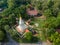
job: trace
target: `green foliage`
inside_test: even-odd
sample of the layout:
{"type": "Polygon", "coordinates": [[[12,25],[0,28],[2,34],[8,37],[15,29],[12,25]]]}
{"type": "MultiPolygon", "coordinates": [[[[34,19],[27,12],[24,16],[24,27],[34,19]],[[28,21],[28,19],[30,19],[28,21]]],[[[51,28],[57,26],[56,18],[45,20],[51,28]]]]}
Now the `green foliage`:
{"type": "Polygon", "coordinates": [[[50,28],[49,30],[48,28],[46,32],[48,37],[49,37],[53,34],[55,33],[55,29],[54,28],[50,28]]]}
{"type": "Polygon", "coordinates": [[[38,9],[41,10],[42,10],[43,6],[42,8],[42,3],[40,2],[39,6],[38,4],[38,9]]]}
{"type": "Polygon", "coordinates": [[[52,8],[54,4],[55,3],[51,0],[49,0],[48,4],[48,8],[52,8]]]}
{"type": "Polygon", "coordinates": [[[15,0],[7,0],[8,6],[8,8],[14,7],[15,5],[15,0]]]}
{"type": "Polygon", "coordinates": [[[8,0],[0,0],[0,7],[4,8],[5,7],[7,6],[7,2],[6,1],[8,0]]]}
{"type": "Polygon", "coordinates": [[[5,35],[3,31],[0,30],[0,42],[3,40],[5,35]]]}
{"type": "Polygon", "coordinates": [[[38,42],[38,39],[40,38],[33,36],[34,35],[30,32],[27,32],[24,37],[25,42],[32,43],[38,42]]]}
{"type": "Polygon", "coordinates": [[[60,43],[60,34],[57,32],[53,33],[55,34],[51,34],[51,37],[49,37],[51,41],[52,41],[54,45],[58,45],[57,44],[59,45],[60,43]]]}
{"type": "Polygon", "coordinates": [[[24,35],[26,36],[24,36],[27,41],[27,42],[31,42],[33,37],[32,33],[30,32],[29,32],[24,35]]]}
{"type": "Polygon", "coordinates": [[[58,26],[58,22],[55,17],[51,17],[47,19],[45,23],[47,23],[45,25],[49,28],[53,28],[58,26]]]}
{"type": "Polygon", "coordinates": [[[44,11],[44,15],[48,18],[48,17],[52,16],[52,13],[50,9],[48,9],[44,11]]]}
{"type": "Polygon", "coordinates": [[[5,30],[9,30],[10,29],[9,25],[5,25],[4,28],[5,30]]]}

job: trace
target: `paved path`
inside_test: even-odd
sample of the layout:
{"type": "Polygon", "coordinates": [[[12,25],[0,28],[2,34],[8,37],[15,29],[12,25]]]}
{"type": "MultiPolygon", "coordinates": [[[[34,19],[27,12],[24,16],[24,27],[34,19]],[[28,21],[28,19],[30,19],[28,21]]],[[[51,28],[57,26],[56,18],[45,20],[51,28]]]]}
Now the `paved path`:
{"type": "Polygon", "coordinates": [[[26,43],[28,44],[24,43],[20,44],[21,43],[17,43],[13,42],[15,43],[11,42],[13,43],[7,42],[9,43],[4,43],[1,45],[49,45],[45,43],[39,44],[30,44],[26,43]]]}
{"type": "MultiPolygon", "coordinates": [[[[12,42],[8,42],[6,43],[2,43],[2,45],[49,45],[45,42],[41,43],[35,43],[37,44],[32,43],[29,43],[25,44],[27,43],[22,43],[12,42]]],[[[0,45],[1,45],[1,44],[0,43],[0,45]]]]}

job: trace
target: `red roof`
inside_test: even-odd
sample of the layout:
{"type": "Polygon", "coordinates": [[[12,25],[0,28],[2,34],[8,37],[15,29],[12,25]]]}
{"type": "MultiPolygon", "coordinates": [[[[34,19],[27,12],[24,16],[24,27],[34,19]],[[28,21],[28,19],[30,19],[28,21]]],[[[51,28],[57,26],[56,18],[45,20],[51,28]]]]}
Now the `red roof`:
{"type": "Polygon", "coordinates": [[[33,10],[27,9],[27,14],[30,15],[37,15],[38,13],[39,12],[35,9],[33,10]]]}
{"type": "Polygon", "coordinates": [[[25,32],[29,32],[28,28],[27,30],[26,28],[25,32]]]}

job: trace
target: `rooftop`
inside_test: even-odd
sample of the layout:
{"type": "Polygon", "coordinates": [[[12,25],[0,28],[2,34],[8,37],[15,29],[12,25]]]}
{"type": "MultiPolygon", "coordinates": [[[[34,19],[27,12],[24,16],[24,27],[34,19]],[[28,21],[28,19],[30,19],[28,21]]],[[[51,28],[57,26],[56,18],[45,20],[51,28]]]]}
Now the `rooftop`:
{"type": "Polygon", "coordinates": [[[35,9],[32,10],[28,8],[27,10],[27,14],[32,16],[33,14],[33,16],[38,14],[38,11],[35,9]]]}

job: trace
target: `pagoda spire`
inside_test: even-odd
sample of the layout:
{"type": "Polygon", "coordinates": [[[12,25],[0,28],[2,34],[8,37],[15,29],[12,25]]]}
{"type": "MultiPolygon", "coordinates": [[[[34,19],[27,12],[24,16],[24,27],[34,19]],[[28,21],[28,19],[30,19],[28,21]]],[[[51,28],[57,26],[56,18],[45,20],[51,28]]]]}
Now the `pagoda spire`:
{"type": "Polygon", "coordinates": [[[22,17],[20,15],[20,24],[22,24],[22,23],[21,20],[22,22],[22,17]]]}
{"type": "Polygon", "coordinates": [[[24,24],[24,21],[23,21],[21,16],[20,15],[19,21],[19,25],[20,25],[24,24]]]}

